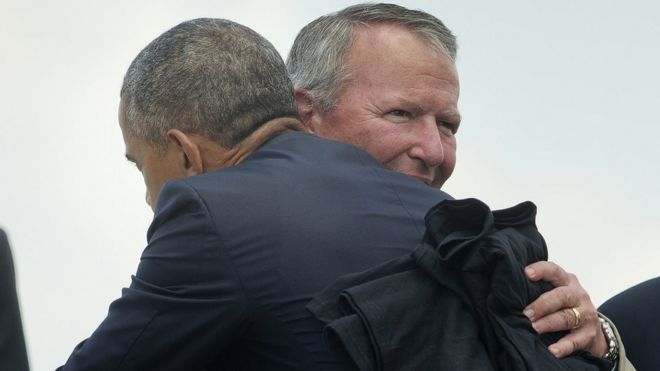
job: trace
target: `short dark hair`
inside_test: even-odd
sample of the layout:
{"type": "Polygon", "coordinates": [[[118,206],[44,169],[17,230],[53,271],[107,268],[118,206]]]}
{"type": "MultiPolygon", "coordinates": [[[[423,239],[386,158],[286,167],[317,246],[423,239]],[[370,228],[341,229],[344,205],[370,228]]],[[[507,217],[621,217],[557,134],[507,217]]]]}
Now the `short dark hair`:
{"type": "Polygon", "coordinates": [[[167,131],[173,128],[207,137],[228,148],[235,146],[268,120],[279,117],[297,117],[297,111],[292,93],[292,87],[282,59],[270,42],[249,28],[228,20],[202,18],[184,22],[165,32],[146,46],[132,62],[124,78],[121,94],[125,115],[125,129],[129,134],[145,140],[161,150],[167,145],[167,131]]]}

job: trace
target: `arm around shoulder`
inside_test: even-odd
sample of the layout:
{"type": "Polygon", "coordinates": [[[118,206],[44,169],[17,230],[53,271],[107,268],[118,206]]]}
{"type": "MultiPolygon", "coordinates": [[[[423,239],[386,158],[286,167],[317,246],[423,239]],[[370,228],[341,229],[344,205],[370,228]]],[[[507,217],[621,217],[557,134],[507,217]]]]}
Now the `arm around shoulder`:
{"type": "Polygon", "coordinates": [[[222,241],[210,218],[204,202],[193,189],[184,182],[170,182],[162,189],[156,214],[148,234],[148,244],[143,253],[136,273],[129,288],[123,289],[121,297],[111,304],[108,315],[90,338],[78,345],[62,370],[173,370],[201,368],[238,334],[246,315],[243,292],[231,264],[223,253],[222,241]]]}

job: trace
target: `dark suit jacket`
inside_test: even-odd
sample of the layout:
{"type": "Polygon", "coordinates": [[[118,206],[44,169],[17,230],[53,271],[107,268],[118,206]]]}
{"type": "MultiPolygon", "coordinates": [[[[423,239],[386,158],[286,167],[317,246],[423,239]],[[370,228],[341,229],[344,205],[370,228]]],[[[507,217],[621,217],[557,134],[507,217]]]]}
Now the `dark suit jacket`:
{"type": "Polygon", "coordinates": [[[0,370],[5,371],[19,371],[28,370],[28,363],[24,338],[16,291],[14,266],[8,241],[5,233],[0,228],[0,370]]]}
{"type": "Polygon", "coordinates": [[[641,283],[622,292],[607,301],[598,308],[600,312],[604,314],[614,322],[626,347],[626,355],[638,371],[655,371],[660,370],[660,358],[657,353],[660,349],[660,276],[641,283]]]}
{"type": "Polygon", "coordinates": [[[410,251],[420,242],[424,231],[424,214],[434,205],[449,196],[414,179],[385,169],[366,153],[352,146],[296,132],[289,132],[270,140],[238,166],[166,184],[161,191],[153,222],[148,232],[148,243],[131,284],[111,306],[107,317],[93,334],[74,350],[63,370],[195,370],[201,368],[255,370],[349,370],[355,367],[346,359],[342,359],[328,349],[322,337],[322,324],[304,309],[312,297],[345,273],[361,271],[410,251]]]}

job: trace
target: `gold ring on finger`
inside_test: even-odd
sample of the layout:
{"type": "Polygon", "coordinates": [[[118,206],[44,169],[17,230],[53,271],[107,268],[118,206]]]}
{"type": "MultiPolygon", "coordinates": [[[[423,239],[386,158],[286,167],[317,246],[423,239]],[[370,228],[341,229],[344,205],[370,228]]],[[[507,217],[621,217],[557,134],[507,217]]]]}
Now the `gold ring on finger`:
{"type": "Polygon", "coordinates": [[[580,327],[582,320],[580,311],[575,307],[573,307],[569,309],[571,309],[575,317],[575,320],[572,329],[576,329],[576,328],[580,327]]]}

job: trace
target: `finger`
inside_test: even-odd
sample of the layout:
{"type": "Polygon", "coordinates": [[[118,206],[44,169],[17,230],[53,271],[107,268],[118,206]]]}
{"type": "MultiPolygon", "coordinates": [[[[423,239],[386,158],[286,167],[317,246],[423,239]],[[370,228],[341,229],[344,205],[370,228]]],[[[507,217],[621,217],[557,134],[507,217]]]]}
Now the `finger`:
{"type": "Polygon", "coordinates": [[[591,320],[589,324],[586,323],[560,339],[558,342],[549,346],[549,350],[558,357],[564,357],[578,350],[585,350],[600,358],[607,350],[607,344],[597,319],[595,324],[591,320]]]}
{"type": "Polygon", "coordinates": [[[570,282],[571,276],[567,273],[558,265],[554,263],[545,261],[540,261],[528,265],[525,269],[526,276],[533,282],[541,280],[549,282],[556,287],[566,285],[570,282]]]}
{"type": "MultiPolygon", "coordinates": [[[[576,322],[576,317],[574,312],[569,307],[555,312],[541,318],[540,318],[532,323],[535,330],[539,333],[546,333],[574,329],[576,322]]],[[[580,325],[585,325],[585,318],[581,316],[580,325]]]]}
{"type": "Polygon", "coordinates": [[[577,307],[580,303],[580,294],[576,295],[576,290],[568,286],[561,286],[544,293],[526,307],[523,312],[532,322],[566,308],[577,307]]]}
{"type": "Polygon", "coordinates": [[[577,350],[586,348],[595,335],[590,331],[574,331],[561,338],[558,342],[551,344],[548,348],[550,352],[558,358],[566,357],[577,350]]]}

